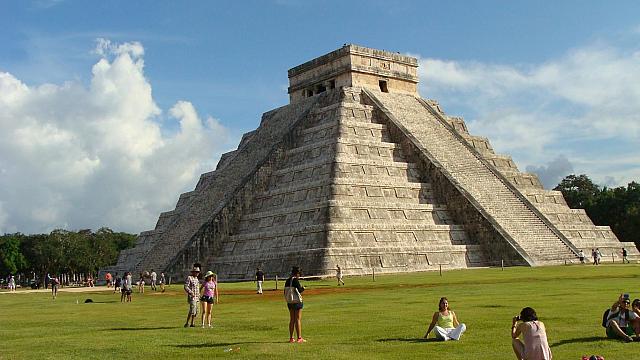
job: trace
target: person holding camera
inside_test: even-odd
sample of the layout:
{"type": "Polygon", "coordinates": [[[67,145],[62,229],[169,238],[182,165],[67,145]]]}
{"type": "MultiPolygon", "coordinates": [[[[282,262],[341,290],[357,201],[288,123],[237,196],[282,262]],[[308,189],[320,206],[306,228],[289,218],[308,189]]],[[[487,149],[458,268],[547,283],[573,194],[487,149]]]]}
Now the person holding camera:
{"type": "Polygon", "coordinates": [[[617,301],[612,306],[609,312],[607,319],[606,333],[608,338],[618,338],[628,342],[634,341],[633,336],[639,336],[638,330],[640,330],[639,324],[640,318],[636,312],[629,308],[630,306],[630,301],[629,294],[621,294],[617,301]]]}
{"type": "Polygon", "coordinates": [[[518,360],[548,360],[552,359],[552,354],[548,342],[544,323],[538,320],[535,310],[530,307],[524,307],[521,311],[519,316],[513,317],[511,330],[512,342],[512,347],[518,360]]]}
{"type": "Polygon", "coordinates": [[[430,332],[435,328],[436,339],[443,341],[452,340],[459,340],[466,329],[466,325],[463,323],[459,323],[456,315],[449,307],[448,299],[445,297],[441,297],[439,303],[439,311],[435,312],[432,318],[432,321],[424,337],[425,339],[428,338],[430,332]]]}

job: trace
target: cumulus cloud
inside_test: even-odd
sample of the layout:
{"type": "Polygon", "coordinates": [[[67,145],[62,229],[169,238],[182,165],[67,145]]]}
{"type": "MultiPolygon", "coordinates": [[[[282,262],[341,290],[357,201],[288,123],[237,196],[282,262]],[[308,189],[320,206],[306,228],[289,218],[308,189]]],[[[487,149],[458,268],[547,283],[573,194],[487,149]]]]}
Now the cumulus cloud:
{"type": "Polygon", "coordinates": [[[179,194],[192,189],[200,173],[212,168],[221,151],[228,146],[228,132],[217,120],[210,117],[202,119],[189,101],[179,101],[164,115],[153,99],[151,85],[144,76],[144,47],[138,42],[115,44],[105,39],[98,39],[94,53],[101,57],[93,67],[90,84],[84,85],[76,81],[28,86],[8,72],[0,72],[0,232],[46,232],[58,226],[73,229],[106,226],[122,231],[138,232],[153,227],[160,212],[172,209],[179,194]],[[177,131],[166,134],[160,125],[166,120],[178,122],[177,131]]]}
{"type": "Polygon", "coordinates": [[[530,165],[526,167],[526,171],[537,175],[544,186],[549,189],[554,187],[560,183],[562,179],[573,172],[573,166],[563,154],[558,156],[546,165],[540,166],[532,166],[530,165]]]}
{"type": "MultiPolygon", "coordinates": [[[[572,50],[562,56],[540,64],[509,65],[424,58],[420,59],[421,94],[425,97],[437,99],[450,114],[465,116],[472,134],[488,136],[497,151],[511,154],[518,163],[546,173],[558,164],[558,153],[569,163],[575,163],[577,172],[586,174],[603,183],[608,174],[594,164],[625,156],[640,146],[640,81],[640,51],[620,48],[600,42],[572,50]],[[590,161],[576,161],[587,157],[590,161]]],[[[614,171],[622,183],[631,181],[640,171],[639,164],[620,164],[614,171]]]]}

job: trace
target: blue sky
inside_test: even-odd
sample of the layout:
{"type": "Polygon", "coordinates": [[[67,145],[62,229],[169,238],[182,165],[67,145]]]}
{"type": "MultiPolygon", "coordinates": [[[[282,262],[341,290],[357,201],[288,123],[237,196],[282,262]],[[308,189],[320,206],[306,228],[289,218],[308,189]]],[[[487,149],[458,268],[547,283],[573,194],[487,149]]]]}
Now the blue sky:
{"type": "Polygon", "coordinates": [[[242,133],[257,128],[262,112],[287,104],[287,69],[349,43],[409,54],[420,58],[420,95],[438,100],[448,114],[464,116],[473,134],[489,137],[497,152],[512,155],[521,170],[536,171],[549,188],[570,172],[585,173],[601,184],[616,186],[640,179],[640,117],[640,3],[633,1],[459,1],[188,1],[0,1],[0,128],[4,135],[0,135],[0,232],[44,232],[61,226],[70,229],[106,227],[134,232],[152,228],[159,212],[172,209],[179,193],[192,190],[200,173],[213,169],[220,154],[235,147],[242,133]]]}

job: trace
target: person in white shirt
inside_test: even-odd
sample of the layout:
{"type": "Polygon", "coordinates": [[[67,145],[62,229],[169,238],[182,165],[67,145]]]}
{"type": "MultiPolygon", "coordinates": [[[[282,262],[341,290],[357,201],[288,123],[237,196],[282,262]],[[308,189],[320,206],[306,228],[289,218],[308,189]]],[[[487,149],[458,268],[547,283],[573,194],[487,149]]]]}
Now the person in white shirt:
{"type": "Polygon", "coordinates": [[[621,294],[619,298],[612,306],[610,310],[607,322],[606,334],[610,338],[618,338],[628,342],[634,341],[633,336],[638,337],[640,328],[638,326],[638,322],[640,318],[634,311],[630,309],[630,298],[621,294]]]}
{"type": "Polygon", "coordinates": [[[152,269],[151,270],[151,275],[150,273],[151,281],[151,289],[155,291],[157,291],[156,280],[157,282],[157,276],[156,272],[152,269]]]}

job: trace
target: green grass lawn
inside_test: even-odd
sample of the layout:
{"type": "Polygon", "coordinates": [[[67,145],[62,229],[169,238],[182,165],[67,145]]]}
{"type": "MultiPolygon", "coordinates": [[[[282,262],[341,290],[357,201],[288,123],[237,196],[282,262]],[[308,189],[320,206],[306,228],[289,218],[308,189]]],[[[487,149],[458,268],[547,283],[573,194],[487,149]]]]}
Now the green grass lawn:
{"type": "Polygon", "coordinates": [[[221,283],[221,304],[214,306],[214,329],[182,328],[188,307],[181,286],[171,286],[166,293],[155,293],[148,289],[144,295],[134,294],[133,303],[120,304],[119,294],[103,291],[87,293],[61,293],[54,302],[48,294],[0,294],[0,359],[102,359],[203,358],[378,359],[514,359],[510,344],[511,318],[525,306],[532,306],[546,325],[549,340],[555,359],[578,359],[585,354],[601,354],[607,359],[634,359],[640,352],[640,343],[626,343],[606,339],[600,323],[603,311],[623,292],[629,292],[633,298],[640,297],[638,277],[639,265],[604,265],[597,267],[587,265],[535,268],[480,269],[443,272],[377,276],[374,283],[370,277],[346,277],[346,287],[337,287],[334,280],[304,281],[303,335],[309,341],[304,344],[288,344],[288,314],[281,291],[273,291],[274,282],[267,282],[265,295],[256,295],[252,283],[221,283]],[[422,337],[441,296],[447,296],[459,319],[467,325],[467,331],[459,342],[423,341],[422,337]],[[95,303],[83,304],[85,298],[91,298],[95,303]]]}

